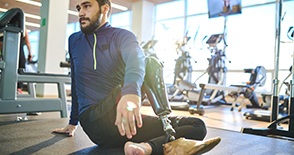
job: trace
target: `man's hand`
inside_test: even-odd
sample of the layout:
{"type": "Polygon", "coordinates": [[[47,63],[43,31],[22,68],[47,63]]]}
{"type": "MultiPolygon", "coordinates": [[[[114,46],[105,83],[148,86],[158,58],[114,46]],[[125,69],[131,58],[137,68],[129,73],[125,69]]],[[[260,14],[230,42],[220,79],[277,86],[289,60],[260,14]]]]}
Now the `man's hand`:
{"type": "Polygon", "coordinates": [[[28,56],[28,60],[29,62],[33,60],[32,59],[34,56],[30,54],[28,56]]]}
{"type": "Polygon", "coordinates": [[[66,128],[61,128],[53,130],[53,132],[58,133],[68,133],[70,137],[71,136],[72,137],[73,136],[75,131],[77,127],[76,125],[70,125],[70,124],[65,127],[66,128]]]}
{"type": "Polygon", "coordinates": [[[117,106],[117,112],[115,124],[118,128],[119,131],[122,136],[125,136],[125,134],[129,140],[133,137],[131,136],[136,134],[135,120],[137,121],[137,125],[140,129],[142,126],[142,120],[140,111],[141,103],[141,98],[137,95],[132,94],[129,94],[122,96],[117,106]]]}

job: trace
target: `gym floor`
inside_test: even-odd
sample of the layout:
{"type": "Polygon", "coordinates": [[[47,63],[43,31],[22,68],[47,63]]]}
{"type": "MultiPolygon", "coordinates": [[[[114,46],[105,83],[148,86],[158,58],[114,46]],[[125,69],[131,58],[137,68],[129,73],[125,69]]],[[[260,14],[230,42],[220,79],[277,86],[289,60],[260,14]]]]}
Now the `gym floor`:
{"type": "MultiPolygon", "coordinates": [[[[79,126],[74,137],[68,137],[67,135],[51,133],[51,131],[56,128],[60,128],[66,126],[68,122],[69,118],[60,118],[60,112],[43,112],[37,116],[26,116],[26,114],[6,114],[0,115],[0,155],[11,155],[40,154],[45,155],[86,154],[123,154],[123,148],[107,149],[102,149],[91,142],[79,126]],[[29,121],[15,121],[16,116],[27,117],[29,121]]],[[[179,110],[173,110],[172,115],[178,115],[194,117],[199,117],[206,123],[208,131],[206,138],[207,139],[218,136],[222,139],[219,145],[218,145],[212,150],[206,153],[209,155],[241,155],[245,154],[264,155],[294,155],[294,140],[289,138],[281,137],[267,137],[240,133],[242,127],[264,128],[268,126],[270,122],[266,122],[246,119],[243,115],[243,113],[255,109],[249,109],[243,108],[241,112],[236,111],[231,112],[229,105],[222,105],[220,106],[204,106],[205,112],[204,116],[192,115],[187,111],[179,110]]],[[[144,114],[154,115],[152,108],[148,106],[142,106],[141,111],[144,114]]],[[[68,102],[68,109],[70,109],[70,102],[68,102]]],[[[287,127],[287,123],[282,125],[287,127]]]]}

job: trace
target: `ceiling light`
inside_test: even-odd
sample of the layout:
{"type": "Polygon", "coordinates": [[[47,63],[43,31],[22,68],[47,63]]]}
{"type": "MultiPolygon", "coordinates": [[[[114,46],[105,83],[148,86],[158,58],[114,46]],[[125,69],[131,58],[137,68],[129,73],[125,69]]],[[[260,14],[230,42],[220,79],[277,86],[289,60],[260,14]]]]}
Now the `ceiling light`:
{"type": "Polygon", "coordinates": [[[112,7],[123,11],[127,11],[129,9],[127,7],[123,6],[113,3],[111,3],[111,5],[112,7]]]}
{"type": "Polygon", "coordinates": [[[1,9],[0,7],[0,12],[5,12],[9,10],[2,8],[1,9]]]}
{"type": "Polygon", "coordinates": [[[30,0],[15,0],[17,1],[29,4],[37,6],[40,6],[38,7],[42,6],[42,3],[30,0]]]}
{"type": "Polygon", "coordinates": [[[40,20],[42,18],[39,16],[25,13],[25,15],[24,13],[25,17],[36,19],[40,20]]]}
{"type": "MultiPolygon", "coordinates": [[[[38,6],[42,6],[42,3],[30,0],[15,0],[17,1],[29,4],[38,6]]],[[[123,11],[127,11],[129,9],[127,7],[123,6],[113,3],[111,3],[112,7],[123,11]]]]}
{"type": "MultiPolygon", "coordinates": [[[[24,16],[30,18],[36,19],[40,20],[41,18],[41,17],[36,15],[24,13],[24,16]]],[[[2,8],[0,8],[0,12],[6,12],[9,10],[2,8]]]]}
{"type": "Polygon", "coordinates": [[[79,13],[77,11],[67,10],[67,13],[73,15],[78,16],[79,13]]]}
{"type": "MultiPolygon", "coordinates": [[[[117,4],[111,3],[112,7],[123,11],[127,11],[128,9],[128,8],[117,4]]],[[[67,10],[67,13],[73,15],[78,16],[79,14],[79,12],[71,10],[67,10]]]]}
{"type": "Polygon", "coordinates": [[[40,24],[33,23],[29,22],[25,22],[25,25],[34,27],[38,27],[39,29],[40,25],[40,24]]]}

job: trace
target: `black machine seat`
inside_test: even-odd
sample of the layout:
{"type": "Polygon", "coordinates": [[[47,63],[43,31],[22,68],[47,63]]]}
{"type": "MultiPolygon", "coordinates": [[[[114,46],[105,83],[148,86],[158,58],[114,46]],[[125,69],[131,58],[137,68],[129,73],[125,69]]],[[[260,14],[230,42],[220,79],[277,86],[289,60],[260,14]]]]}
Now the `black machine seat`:
{"type": "Polygon", "coordinates": [[[21,29],[22,35],[23,37],[24,35],[24,31],[25,25],[24,18],[24,14],[22,10],[18,8],[13,8],[5,12],[0,13],[0,29],[1,29],[7,26],[21,29]]]}

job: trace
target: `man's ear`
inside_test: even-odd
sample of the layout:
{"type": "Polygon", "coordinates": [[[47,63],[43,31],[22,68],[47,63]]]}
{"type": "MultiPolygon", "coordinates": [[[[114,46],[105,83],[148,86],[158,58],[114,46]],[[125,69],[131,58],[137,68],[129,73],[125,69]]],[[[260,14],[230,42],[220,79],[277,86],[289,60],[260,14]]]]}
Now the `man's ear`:
{"type": "Polygon", "coordinates": [[[106,15],[106,17],[109,10],[109,5],[108,4],[104,4],[102,7],[102,13],[106,15]]]}

